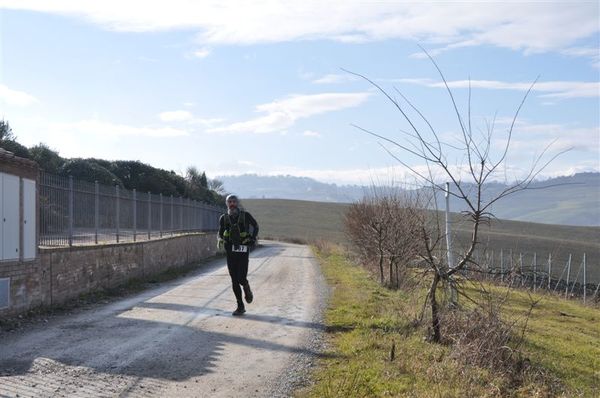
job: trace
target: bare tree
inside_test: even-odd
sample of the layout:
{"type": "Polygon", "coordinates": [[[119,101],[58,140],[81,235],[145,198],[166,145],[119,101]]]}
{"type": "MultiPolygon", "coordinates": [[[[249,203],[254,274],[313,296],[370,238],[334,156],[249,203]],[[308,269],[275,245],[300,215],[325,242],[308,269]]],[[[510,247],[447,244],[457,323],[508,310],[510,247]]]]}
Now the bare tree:
{"type": "Polygon", "coordinates": [[[380,280],[382,286],[385,282],[384,273],[384,263],[386,254],[385,247],[388,231],[388,225],[385,218],[385,215],[377,204],[373,197],[367,197],[357,203],[352,204],[346,213],[344,221],[348,237],[354,248],[361,256],[363,260],[368,261],[377,257],[380,280]]]}
{"type": "Polygon", "coordinates": [[[386,239],[384,242],[384,250],[388,259],[389,279],[389,284],[394,287],[399,288],[405,272],[410,261],[416,257],[420,251],[421,241],[418,236],[418,232],[423,222],[424,210],[420,205],[417,191],[412,192],[395,188],[388,188],[386,192],[378,196],[378,203],[384,216],[388,223],[386,239]]]}
{"type": "Polygon", "coordinates": [[[398,288],[400,284],[400,274],[404,274],[408,261],[416,257],[419,250],[420,242],[416,233],[422,224],[423,210],[412,195],[403,190],[393,187],[378,187],[373,185],[368,196],[350,206],[346,214],[345,224],[347,234],[353,245],[353,251],[359,254],[362,260],[368,262],[375,258],[381,284],[385,284],[384,268],[388,267],[388,277],[387,282],[389,286],[398,288]]]}
{"type": "MultiPolygon", "coordinates": [[[[471,88],[469,84],[466,116],[461,112],[444,75],[435,60],[423,49],[436,69],[451,101],[451,108],[457,120],[460,136],[458,143],[445,142],[428,118],[408,99],[397,89],[391,94],[365,75],[347,71],[367,81],[387,98],[408,125],[408,130],[400,130],[403,140],[386,136],[358,126],[360,130],[381,140],[380,145],[396,160],[433,192],[446,190],[440,181],[447,179],[452,187],[449,194],[458,199],[467,209],[461,213],[470,222],[471,238],[466,248],[456,254],[456,266],[449,268],[444,256],[435,256],[440,250],[445,237],[438,219],[423,224],[420,231],[423,248],[422,257],[432,276],[431,282],[426,301],[430,305],[432,340],[438,343],[441,339],[440,319],[440,303],[437,295],[440,284],[452,284],[454,276],[461,272],[469,264],[476,265],[472,255],[479,242],[479,232],[482,224],[488,223],[493,216],[491,209],[493,204],[507,196],[526,189],[546,166],[564,151],[545,159],[550,145],[546,146],[535,158],[525,175],[508,182],[505,189],[491,198],[485,198],[483,194],[484,185],[506,168],[506,161],[518,116],[535,82],[528,89],[515,111],[504,137],[498,137],[496,131],[496,117],[485,123],[485,130],[473,129],[471,110],[471,88]],[[398,153],[411,156],[423,162],[426,167],[422,169],[409,165],[398,153]],[[498,152],[498,142],[498,138],[503,142],[498,152]],[[435,173],[441,173],[443,179],[437,177],[435,173]],[[398,95],[402,100],[396,99],[394,95],[398,95]]],[[[436,218],[440,216],[437,211],[431,213],[436,218]]]]}

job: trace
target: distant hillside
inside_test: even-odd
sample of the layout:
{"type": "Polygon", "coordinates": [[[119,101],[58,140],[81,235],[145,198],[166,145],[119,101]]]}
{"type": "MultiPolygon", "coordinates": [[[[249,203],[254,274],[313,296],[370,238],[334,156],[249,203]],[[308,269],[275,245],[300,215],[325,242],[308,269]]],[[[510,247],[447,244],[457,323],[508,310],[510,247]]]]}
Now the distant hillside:
{"type": "Polygon", "coordinates": [[[365,187],[356,185],[349,185],[339,186],[335,184],[322,183],[311,178],[290,176],[261,176],[253,174],[248,174],[239,176],[223,176],[216,178],[224,182],[225,189],[229,192],[234,192],[245,198],[271,198],[328,202],[350,203],[363,197],[365,191],[365,187]]]}
{"type": "MultiPolygon", "coordinates": [[[[519,253],[523,253],[524,264],[531,264],[533,252],[537,253],[539,264],[545,264],[549,254],[553,254],[554,272],[562,272],[570,254],[575,268],[580,266],[583,253],[587,254],[588,282],[600,283],[600,228],[544,224],[503,220],[495,220],[489,225],[482,226],[480,237],[481,245],[489,251],[495,251],[496,261],[499,261],[500,249],[504,250],[505,259],[512,250],[514,262],[518,260],[519,253]]],[[[343,218],[349,205],[340,203],[323,203],[297,200],[249,199],[241,202],[255,216],[260,226],[260,237],[265,238],[273,238],[296,239],[309,242],[322,239],[348,245],[344,230],[343,218]]],[[[453,234],[457,248],[464,248],[469,240],[471,233],[470,226],[461,215],[453,213],[453,234]]]]}
{"type": "MultiPolygon", "coordinates": [[[[495,204],[493,210],[496,217],[504,219],[553,224],[584,226],[600,226],[600,173],[580,173],[572,176],[554,178],[532,184],[531,189],[509,196],[495,204]]],[[[354,185],[350,186],[339,186],[335,184],[326,184],[307,177],[242,175],[219,177],[224,183],[225,189],[230,192],[234,192],[245,198],[288,199],[327,202],[349,203],[360,199],[369,191],[368,187],[354,185]]],[[[502,191],[506,186],[499,183],[490,183],[485,186],[484,195],[490,197],[502,191]]],[[[452,211],[460,211],[465,209],[459,201],[451,200],[452,211]]],[[[443,205],[443,195],[439,194],[439,203],[443,205]]],[[[466,184],[464,188],[468,191],[470,187],[466,184]]]]}
{"type": "MultiPolygon", "coordinates": [[[[572,176],[555,178],[531,184],[530,189],[513,194],[499,201],[493,205],[492,211],[496,217],[503,219],[553,224],[584,226],[600,226],[600,173],[580,173],[572,176]]],[[[494,197],[507,187],[499,182],[485,185],[484,198],[494,197]]],[[[451,211],[460,211],[465,209],[457,198],[451,201],[451,211]]],[[[439,199],[443,201],[443,195],[439,194],[439,199]]],[[[464,187],[469,191],[469,185],[464,187]]]]}

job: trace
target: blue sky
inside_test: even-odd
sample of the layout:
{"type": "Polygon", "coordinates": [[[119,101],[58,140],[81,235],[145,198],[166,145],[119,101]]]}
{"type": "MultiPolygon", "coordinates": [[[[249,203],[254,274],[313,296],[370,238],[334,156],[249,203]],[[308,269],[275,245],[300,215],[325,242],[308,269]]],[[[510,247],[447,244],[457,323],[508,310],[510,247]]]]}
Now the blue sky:
{"type": "MultiPolygon", "coordinates": [[[[364,74],[392,93],[396,87],[424,113],[444,139],[454,144],[459,136],[459,126],[435,68],[417,46],[425,46],[443,70],[462,111],[466,112],[469,78],[472,89],[472,120],[476,132],[497,114],[495,147],[500,147],[510,119],[530,83],[540,76],[517,121],[511,153],[505,165],[509,178],[521,175],[548,143],[554,142],[547,156],[572,148],[543,171],[543,177],[600,169],[600,16],[597,2],[539,2],[417,3],[348,1],[342,2],[222,2],[66,1],[0,0],[0,114],[9,121],[20,142],[28,146],[43,142],[67,157],[92,157],[139,160],[182,173],[192,164],[212,176],[245,173],[301,175],[338,183],[368,183],[373,178],[405,177],[408,173],[382,149],[376,138],[360,132],[353,124],[399,140],[408,125],[390,103],[368,83],[345,72],[341,68],[364,74]]],[[[423,162],[407,153],[394,152],[413,167],[423,168],[423,162]]],[[[460,169],[462,157],[451,152],[450,163],[460,169]]]]}

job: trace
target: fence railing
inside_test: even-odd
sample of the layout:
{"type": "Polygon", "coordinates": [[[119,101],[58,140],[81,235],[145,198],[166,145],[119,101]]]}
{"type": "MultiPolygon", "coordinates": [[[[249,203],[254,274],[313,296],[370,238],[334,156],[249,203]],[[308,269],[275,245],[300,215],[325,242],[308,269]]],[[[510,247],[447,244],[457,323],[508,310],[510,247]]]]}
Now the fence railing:
{"type": "Polygon", "coordinates": [[[218,207],[180,197],[176,197],[124,189],[117,186],[111,186],[77,180],[70,177],[57,176],[42,172],[40,176],[39,193],[40,215],[40,246],[69,246],[80,244],[119,242],[143,240],[196,231],[216,231],[218,227],[218,217],[224,210],[218,207]]]}
{"type": "Polygon", "coordinates": [[[527,287],[534,291],[539,290],[544,290],[562,294],[566,297],[581,297],[585,303],[588,299],[595,300],[600,299],[600,269],[596,267],[590,268],[585,253],[576,259],[573,255],[569,254],[566,259],[554,259],[552,254],[540,255],[536,252],[530,253],[517,252],[502,249],[475,251],[473,258],[473,263],[463,271],[471,277],[495,281],[515,286],[527,287]]]}

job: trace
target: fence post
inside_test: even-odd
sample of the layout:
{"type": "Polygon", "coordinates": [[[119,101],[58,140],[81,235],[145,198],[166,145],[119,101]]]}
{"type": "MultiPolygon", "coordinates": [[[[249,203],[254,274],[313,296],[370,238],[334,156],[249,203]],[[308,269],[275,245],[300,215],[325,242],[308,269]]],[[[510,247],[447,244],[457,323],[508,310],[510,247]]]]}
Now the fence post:
{"type": "Polygon", "coordinates": [[[566,287],[565,292],[565,298],[567,297],[568,293],[569,281],[570,277],[571,263],[571,254],[569,254],[568,262],[567,267],[566,287]]]}
{"type": "Polygon", "coordinates": [[[583,300],[584,304],[586,303],[587,289],[586,270],[586,255],[587,254],[583,253],[583,300]]]}
{"type": "Polygon", "coordinates": [[[181,232],[183,229],[183,197],[179,197],[180,215],[179,231],[181,232]]]}
{"type": "Polygon", "coordinates": [[[148,226],[147,224],[148,229],[147,233],[148,235],[148,239],[151,239],[151,218],[152,212],[151,205],[152,207],[151,193],[152,192],[148,191],[148,226]]]}
{"type": "Polygon", "coordinates": [[[524,280],[523,267],[523,259],[521,251],[519,254],[519,270],[520,268],[519,274],[520,272],[521,286],[525,285],[524,284],[524,280]]]}
{"type": "Polygon", "coordinates": [[[552,273],[551,275],[552,269],[552,257],[551,253],[549,253],[548,262],[548,290],[551,290],[551,281],[552,273]]]}
{"type": "Polygon", "coordinates": [[[509,249],[509,266],[511,278],[511,282],[510,282],[512,285],[512,278],[514,275],[514,264],[513,253],[512,249],[509,249]]]}
{"type": "Polygon", "coordinates": [[[160,213],[159,231],[159,235],[162,239],[163,225],[163,198],[162,193],[159,194],[160,206],[160,210],[159,215],[160,213]]]}
{"type": "Polygon", "coordinates": [[[95,203],[94,213],[95,235],[95,243],[98,244],[99,221],[99,186],[98,181],[95,181],[95,203]]]}
{"type": "Polygon", "coordinates": [[[133,241],[136,242],[137,232],[137,192],[135,188],[134,188],[132,192],[132,196],[133,214],[133,241]]]}
{"type": "Polygon", "coordinates": [[[536,285],[537,281],[536,275],[537,269],[537,252],[534,252],[533,263],[533,290],[535,293],[536,289],[536,285]]]}
{"type": "Polygon", "coordinates": [[[504,280],[504,268],[503,253],[503,249],[501,249],[500,252],[500,260],[501,278],[501,282],[505,281],[504,280]]]}
{"type": "Polygon", "coordinates": [[[68,238],[69,246],[72,246],[73,242],[73,219],[74,213],[73,209],[74,203],[73,180],[73,176],[69,176],[69,185],[68,208],[68,238]]]}
{"type": "Polygon", "coordinates": [[[171,210],[170,224],[171,236],[173,236],[174,230],[174,200],[173,195],[170,195],[170,203],[171,207],[170,212],[171,210]]]}
{"type": "Polygon", "coordinates": [[[120,211],[119,190],[119,186],[115,184],[115,199],[116,203],[115,207],[116,215],[116,242],[119,243],[119,237],[120,231],[119,227],[120,221],[120,211]]]}
{"type": "Polygon", "coordinates": [[[494,274],[494,250],[491,251],[490,262],[490,268],[489,266],[490,271],[488,272],[487,279],[490,279],[490,276],[493,272],[494,274]]]}

